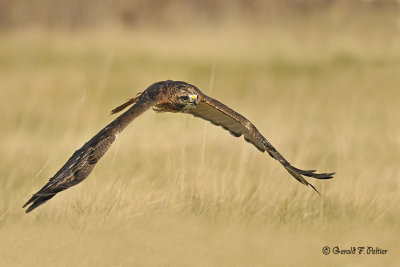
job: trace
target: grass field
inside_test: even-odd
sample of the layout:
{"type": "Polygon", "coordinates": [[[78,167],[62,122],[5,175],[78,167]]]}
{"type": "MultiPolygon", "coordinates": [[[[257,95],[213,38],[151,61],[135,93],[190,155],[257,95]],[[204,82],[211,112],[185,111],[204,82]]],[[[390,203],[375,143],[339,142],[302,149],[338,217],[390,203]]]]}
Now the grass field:
{"type": "Polygon", "coordinates": [[[149,29],[126,32],[110,29],[100,32],[64,33],[33,31],[8,33],[0,36],[1,131],[0,136],[0,266],[350,266],[394,266],[399,263],[400,205],[400,34],[388,30],[358,32],[351,28],[333,33],[321,29],[301,30],[294,28],[275,30],[233,28],[170,32],[162,32],[149,29]],[[220,128],[186,115],[145,113],[124,131],[85,182],[60,194],[27,216],[21,207],[31,194],[41,188],[79,147],[114,118],[109,115],[110,110],[156,81],[167,79],[188,81],[247,117],[289,161],[299,168],[338,172],[335,179],[327,181],[310,180],[320,190],[322,197],[296,181],[275,161],[240,139],[235,139],[220,128]],[[323,246],[348,249],[352,246],[371,246],[389,250],[387,255],[322,255],[323,246]]]}

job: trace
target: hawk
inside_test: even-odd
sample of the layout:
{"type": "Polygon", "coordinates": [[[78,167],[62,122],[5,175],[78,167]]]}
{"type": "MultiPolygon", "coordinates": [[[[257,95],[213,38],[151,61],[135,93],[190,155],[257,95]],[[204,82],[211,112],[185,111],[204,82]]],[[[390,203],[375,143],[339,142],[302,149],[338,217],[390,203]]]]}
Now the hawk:
{"type": "Polygon", "coordinates": [[[118,113],[131,105],[134,105],[114,120],[76,151],[60,170],[51,178],[47,184],[30,198],[22,208],[28,207],[26,213],[30,212],[50,199],[60,192],[83,181],[90,173],[100,159],[106,152],[115,140],[117,135],[124,130],[124,128],[140,115],[151,108],[158,112],[163,112],[186,113],[201,118],[210,122],[215,125],[220,126],[234,136],[239,137],[243,135],[245,140],[253,145],[261,152],[266,152],[273,158],[279,161],[283,166],[296,180],[305,185],[309,186],[319,194],[315,187],[305,180],[304,176],[320,179],[328,179],[333,178],[334,173],[318,173],[314,170],[301,170],[291,165],[271,144],[257,129],[248,119],[233,110],[222,103],[204,94],[196,87],[185,82],[168,80],[155,83],[150,86],[144,91],[120,106],[111,111],[112,114],[118,113]]]}

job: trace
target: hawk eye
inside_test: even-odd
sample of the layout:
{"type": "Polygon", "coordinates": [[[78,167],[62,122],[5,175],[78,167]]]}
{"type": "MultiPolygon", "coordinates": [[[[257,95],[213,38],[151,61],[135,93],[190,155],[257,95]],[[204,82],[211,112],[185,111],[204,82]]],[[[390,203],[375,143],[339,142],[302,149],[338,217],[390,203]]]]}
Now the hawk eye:
{"type": "Polygon", "coordinates": [[[184,101],[188,101],[189,99],[189,97],[187,96],[181,96],[178,98],[184,101]]]}

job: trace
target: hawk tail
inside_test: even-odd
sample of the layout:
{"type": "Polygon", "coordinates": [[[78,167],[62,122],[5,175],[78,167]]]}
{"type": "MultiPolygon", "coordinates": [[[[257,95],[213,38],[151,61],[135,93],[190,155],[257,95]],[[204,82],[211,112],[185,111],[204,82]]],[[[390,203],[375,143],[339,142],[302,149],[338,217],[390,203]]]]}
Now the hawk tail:
{"type": "Polygon", "coordinates": [[[138,93],[136,96],[136,97],[130,99],[126,102],[112,110],[111,113],[111,114],[115,114],[123,110],[127,107],[131,105],[136,103],[140,98],[142,94],[143,93],[138,93]]]}

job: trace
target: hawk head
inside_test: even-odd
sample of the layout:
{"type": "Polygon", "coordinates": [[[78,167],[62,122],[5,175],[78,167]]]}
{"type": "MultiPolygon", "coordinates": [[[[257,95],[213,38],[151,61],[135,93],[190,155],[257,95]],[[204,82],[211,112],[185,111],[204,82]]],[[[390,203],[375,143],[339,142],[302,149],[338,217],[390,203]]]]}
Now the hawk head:
{"type": "Polygon", "coordinates": [[[177,106],[177,107],[182,110],[179,110],[184,112],[188,110],[196,107],[198,103],[198,95],[195,90],[196,89],[189,85],[187,86],[181,86],[176,88],[176,92],[173,98],[173,102],[175,102],[177,106]]]}
{"type": "Polygon", "coordinates": [[[188,112],[189,110],[197,107],[199,100],[199,90],[194,86],[184,82],[172,82],[172,80],[167,89],[167,93],[168,97],[161,103],[155,106],[153,109],[158,112],[188,112]]]}

